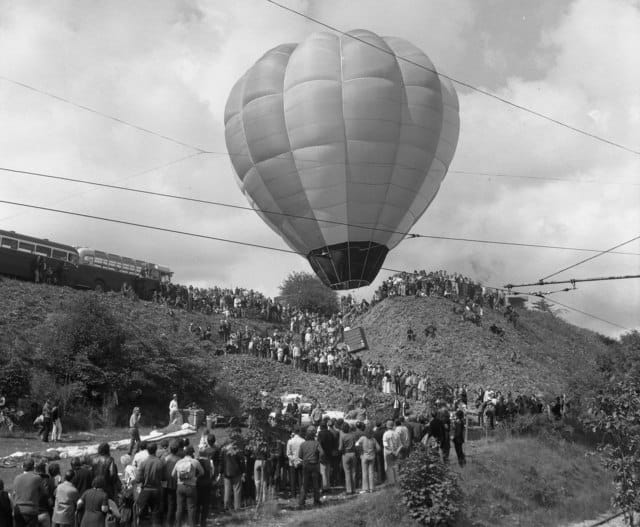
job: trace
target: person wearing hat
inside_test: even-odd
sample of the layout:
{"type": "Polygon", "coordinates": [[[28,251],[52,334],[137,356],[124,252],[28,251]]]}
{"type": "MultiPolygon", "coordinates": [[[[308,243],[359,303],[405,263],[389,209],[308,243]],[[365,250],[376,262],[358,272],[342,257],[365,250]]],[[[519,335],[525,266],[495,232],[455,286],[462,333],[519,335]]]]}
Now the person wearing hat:
{"type": "Polygon", "coordinates": [[[134,454],[138,451],[140,444],[141,440],[139,430],[139,422],[141,415],[139,407],[134,407],[129,421],[129,428],[130,442],[128,454],[130,456],[134,454]]]}
{"type": "Polygon", "coordinates": [[[397,433],[394,429],[394,423],[391,419],[386,422],[386,430],[383,435],[383,442],[384,462],[387,481],[391,484],[396,484],[398,477],[398,470],[397,466],[398,462],[398,458],[402,445],[397,433]]]}

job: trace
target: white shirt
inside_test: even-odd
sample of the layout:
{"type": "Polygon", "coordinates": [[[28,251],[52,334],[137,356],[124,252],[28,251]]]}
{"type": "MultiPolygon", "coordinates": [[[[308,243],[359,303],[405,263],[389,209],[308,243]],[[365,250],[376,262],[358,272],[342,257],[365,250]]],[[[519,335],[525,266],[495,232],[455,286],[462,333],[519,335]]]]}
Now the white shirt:
{"type": "Polygon", "coordinates": [[[297,466],[302,462],[298,456],[299,449],[300,445],[304,442],[303,438],[296,434],[292,438],[288,440],[286,448],[286,453],[289,460],[291,466],[297,466]]]}
{"type": "Polygon", "coordinates": [[[398,436],[395,430],[388,429],[383,435],[382,439],[384,452],[385,455],[390,454],[390,453],[395,455],[401,446],[400,438],[398,436]]]}

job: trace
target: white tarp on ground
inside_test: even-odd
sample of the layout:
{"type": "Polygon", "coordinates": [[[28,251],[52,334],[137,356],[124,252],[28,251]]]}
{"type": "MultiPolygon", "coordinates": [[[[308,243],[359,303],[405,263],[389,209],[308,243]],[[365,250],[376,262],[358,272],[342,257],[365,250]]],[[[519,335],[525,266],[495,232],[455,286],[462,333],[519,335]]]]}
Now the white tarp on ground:
{"type": "MultiPolygon", "coordinates": [[[[15,452],[1,459],[0,460],[9,460],[30,457],[46,457],[50,459],[62,459],[79,456],[92,455],[97,454],[99,444],[91,444],[89,445],[75,445],[50,448],[44,451],[34,452],[15,452]]],[[[140,438],[148,442],[157,442],[166,439],[184,437],[196,434],[196,430],[192,425],[185,423],[180,429],[167,431],[169,429],[159,430],[154,430],[147,435],[140,438]]],[[[114,450],[126,447],[130,444],[130,438],[109,442],[110,449],[114,450]]]]}

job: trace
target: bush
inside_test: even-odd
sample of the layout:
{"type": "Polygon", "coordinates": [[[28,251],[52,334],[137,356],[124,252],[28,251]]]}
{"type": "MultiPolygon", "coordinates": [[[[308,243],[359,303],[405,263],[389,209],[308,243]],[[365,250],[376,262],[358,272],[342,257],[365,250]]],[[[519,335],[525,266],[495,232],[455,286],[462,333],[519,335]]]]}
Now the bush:
{"type": "Polygon", "coordinates": [[[454,525],[461,511],[462,501],[462,494],[456,477],[446,464],[442,463],[438,451],[419,445],[410,455],[400,467],[400,485],[402,492],[402,500],[408,506],[411,516],[422,524],[431,527],[437,527],[454,525]]]}

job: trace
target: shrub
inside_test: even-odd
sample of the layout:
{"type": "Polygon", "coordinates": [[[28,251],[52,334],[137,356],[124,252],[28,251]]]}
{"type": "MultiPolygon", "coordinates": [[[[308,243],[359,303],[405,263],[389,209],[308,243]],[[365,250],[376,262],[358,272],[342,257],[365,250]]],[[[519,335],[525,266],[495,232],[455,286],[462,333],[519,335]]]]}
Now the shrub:
{"type": "Polygon", "coordinates": [[[402,492],[402,500],[408,506],[411,516],[422,524],[431,527],[454,525],[457,517],[461,511],[462,495],[456,476],[440,459],[438,451],[419,445],[400,467],[400,485],[402,492]]]}

